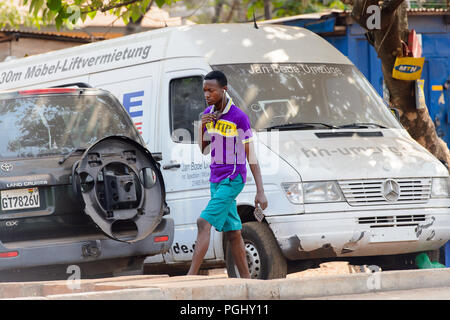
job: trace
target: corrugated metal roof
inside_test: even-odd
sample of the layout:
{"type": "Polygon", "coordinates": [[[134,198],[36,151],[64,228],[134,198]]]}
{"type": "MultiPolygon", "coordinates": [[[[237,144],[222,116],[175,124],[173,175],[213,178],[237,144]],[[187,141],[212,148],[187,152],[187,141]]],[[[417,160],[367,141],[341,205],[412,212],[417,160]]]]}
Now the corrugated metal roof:
{"type": "MultiPolygon", "coordinates": [[[[328,9],[320,12],[304,14],[269,20],[259,21],[256,23],[263,25],[276,24],[291,25],[295,24],[295,25],[307,28],[317,33],[324,34],[341,34],[345,33],[345,26],[351,25],[355,22],[351,16],[351,10],[328,9]],[[337,18],[334,27],[334,31],[330,32],[329,30],[317,30],[306,25],[317,24],[313,21],[323,22],[330,21],[334,18],[337,18]],[[306,20],[307,24],[303,24],[306,20]]],[[[419,15],[428,16],[432,15],[449,16],[450,14],[450,8],[409,8],[407,11],[410,16],[421,16],[419,15]]]]}
{"type": "Polygon", "coordinates": [[[411,8],[407,10],[408,14],[413,15],[422,15],[420,14],[427,15],[450,15],[450,8],[411,8]]]}
{"type": "MultiPolygon", "coordinates": [[[[450,12],[450,8],[428,8],[422,7],[424,8],[408,8],[407,11],[409,13],[414,13],[418,12],[423,13],[430,13],[443,14],[441,13],[449,14],[450,12]]],[[[342,11],[342,12],[350,14],[351,12],[351,10],[344,10],[346,11],[342,11]]]]}
{"type": "MultiPolygon", "coordinates": [[[[261,21],[258,21],[258,24],[273,24],[286,22],[295,20],[304,19],[320,19],[323,17],[328,16],[333,14],[346,15],[350,15],[352,11],[350,10],[326,9],[326,10],[319,12],[303,14],[292,16],[261,21]]],[[[440,15],[445,14],[450,14],[450,8],[409,8],[407,10],[408,14],[436,14],[440,15]]]]}
{"type": "MultiPolygon", "coordinates": [[[[30,27],[10,28],[6,28],[0,29],[0,32],[7,33],[9,37],[13,33],[19,34],[20,36],[44,39],[49,39],[50,37],[54,40],[80,42],[84,43],[114,38],[125,35],[124,29],[126,26],[121,18],[111,14],[98,12],[94,19],[87,18],[84,22],[79,21],[75,30],[63,30],[59,31],[53,28],[44,28],[37,30],[30,27]]],[[[153,6],[144,16],[140,25],[144,30],[161,28],[168,26],[178,26],[184,24],[192,24],[194,23],[179,17],[171,17],[166,11],[155,6],[153,6]]],[[[20,10],[28,10],[27,6],[23,6],[19,0],[12,0],[20,10]]]]}
{"type": "Polygon", "coordinates": [[[322,17],[330,15],[336,13],[344,13],[344,11],[343,10],[335,9],[329,9],[319,12],[309,13],[286,17],[267,20],[256,22],[259,24],[273,24],[285,22],[294,20],[303,19],[321,19],[322,17]]]}
{"type": "Polygon", "coordinates": [[[411,8],[406,11],[410,12],[450,12],[450,8],[411,8]]]}
{"type": "Polygon", "coordinates": [[[65,31],[57,32],[59,31],[36,30],[28,30],[12,29],[2,28],[0,32],[7,36],[16,35],[14,36],[29,38],[46,39],[60,41],[68,41],[86,43],[102,40],[119,36],[123,34],[109,34],[106,36],[103,34],[89,34],[85,32],[81,31],[65,31]]]}

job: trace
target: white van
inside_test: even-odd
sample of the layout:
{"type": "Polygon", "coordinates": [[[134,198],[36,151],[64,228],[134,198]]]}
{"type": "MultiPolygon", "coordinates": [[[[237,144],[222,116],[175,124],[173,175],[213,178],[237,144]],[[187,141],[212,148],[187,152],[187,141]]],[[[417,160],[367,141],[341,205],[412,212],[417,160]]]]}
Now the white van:
{"type": "MultiPolygon", "coordinates": [[[[243,232],[251,274],[254,278],[273,278],[286,276],[288,261],[371,256],[390,256],[438,249],[450,239],[450,221],[449,174],[444,165],[411,138],[399,123],[370,84],[351,62],[328,42],[306,29],[283,26],[262,26],[256,28],[251,24],[216,24],[166,28],[6,62],[0,64],[0,90],[48,87],[78,82],[111,91],[124,104],[152,154],[160,153],[170,215],[175,220],[175,236],[172,247],[168,253],[147,258],[147,262],[168,272],[179,266],[188,270],[197,233],[196,221],[209,199],[209,156],[202,155],[195,141],[195,124],[206,107],[202,87],[202,77],[214,68],[223,71],[228,77],[229,94],[237,106],[247,113],[251,121],[266,194],[269,204],[263,222],[257,222],[253,213],[256,188],[249,170],[247,184],[237,200],[239,213],[244,223],[243,232]]],[[[228,252],[222,234],[213,230],[209,248],[205,258],[205,266],[223,265],[228,252]]],[[[226,259],[230,276],[237,275],[231,259],[226,259]]]]}

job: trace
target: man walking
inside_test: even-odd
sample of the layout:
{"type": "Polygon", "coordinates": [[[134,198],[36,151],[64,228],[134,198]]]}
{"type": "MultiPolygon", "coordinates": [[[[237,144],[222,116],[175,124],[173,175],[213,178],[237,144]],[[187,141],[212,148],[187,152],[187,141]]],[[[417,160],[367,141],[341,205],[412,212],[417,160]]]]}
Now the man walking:
{"type": "Polygon", "coordinates": [[[205,76],[203,86],[205,98],[209,106],[202,115],[198,142],[203,154],[211,153],[211,172],[210,179],[211,199],[197,220],[198,234],[191,264],[188,275],[193,275],[197,274],[209,246],[211,225],[218,231],[226,233],[235,263],[242,278],[249,278],[250,276],[246,259],[244,244],[241,234],[242,224],[238,214],[235,199],[242,190],[246,181],[246,160],[248,160],[257,188],[257,193],[255,197],[255,207],[260,206],[263,210],[267,208],[268,204],[264,191],[260,168],[256,158],[252,138],[252,133],[249,118],[244,112],[234,105],[232,100],[226,97],[227,83],[226,76],[220,71],[212,71],[205,76]]]}

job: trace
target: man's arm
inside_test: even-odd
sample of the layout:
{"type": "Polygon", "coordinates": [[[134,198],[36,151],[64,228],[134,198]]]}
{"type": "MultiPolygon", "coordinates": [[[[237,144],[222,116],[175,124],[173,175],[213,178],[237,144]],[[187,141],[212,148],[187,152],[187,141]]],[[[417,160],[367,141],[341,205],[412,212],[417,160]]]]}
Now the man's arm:
{"type": "Polygon", "coordinates": [[[268,206],[268,202],[264,192],[264,188],[261,173],[259,164],[256,155],[253,142],[248,142],[244,144],[247,158],[252,174],[254,178],[257,190],[257,193],[255,197],[255,208],[259,204],[264,211],[268,206]]]}

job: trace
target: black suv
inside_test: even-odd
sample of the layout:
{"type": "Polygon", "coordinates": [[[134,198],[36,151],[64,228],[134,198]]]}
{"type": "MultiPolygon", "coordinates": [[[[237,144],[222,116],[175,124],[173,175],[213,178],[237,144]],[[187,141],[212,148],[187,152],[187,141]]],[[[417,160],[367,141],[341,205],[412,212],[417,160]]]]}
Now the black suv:
{"type": "Polygon", "coordinates": [[[167,252],[172,243],[174,226],[165,201],[165,188],[159,165],[148,150],[126,111],[117,99],[107,91],[89,88],[48,88],[4,93],[0,94],[0,232],[0,280],[5,282],[18,277],[26,280],[66,271],[69,265],[79,265],[82,277],[93,275],[108,275],[117,271],[141,267],[146,256],[167,252]]]}

